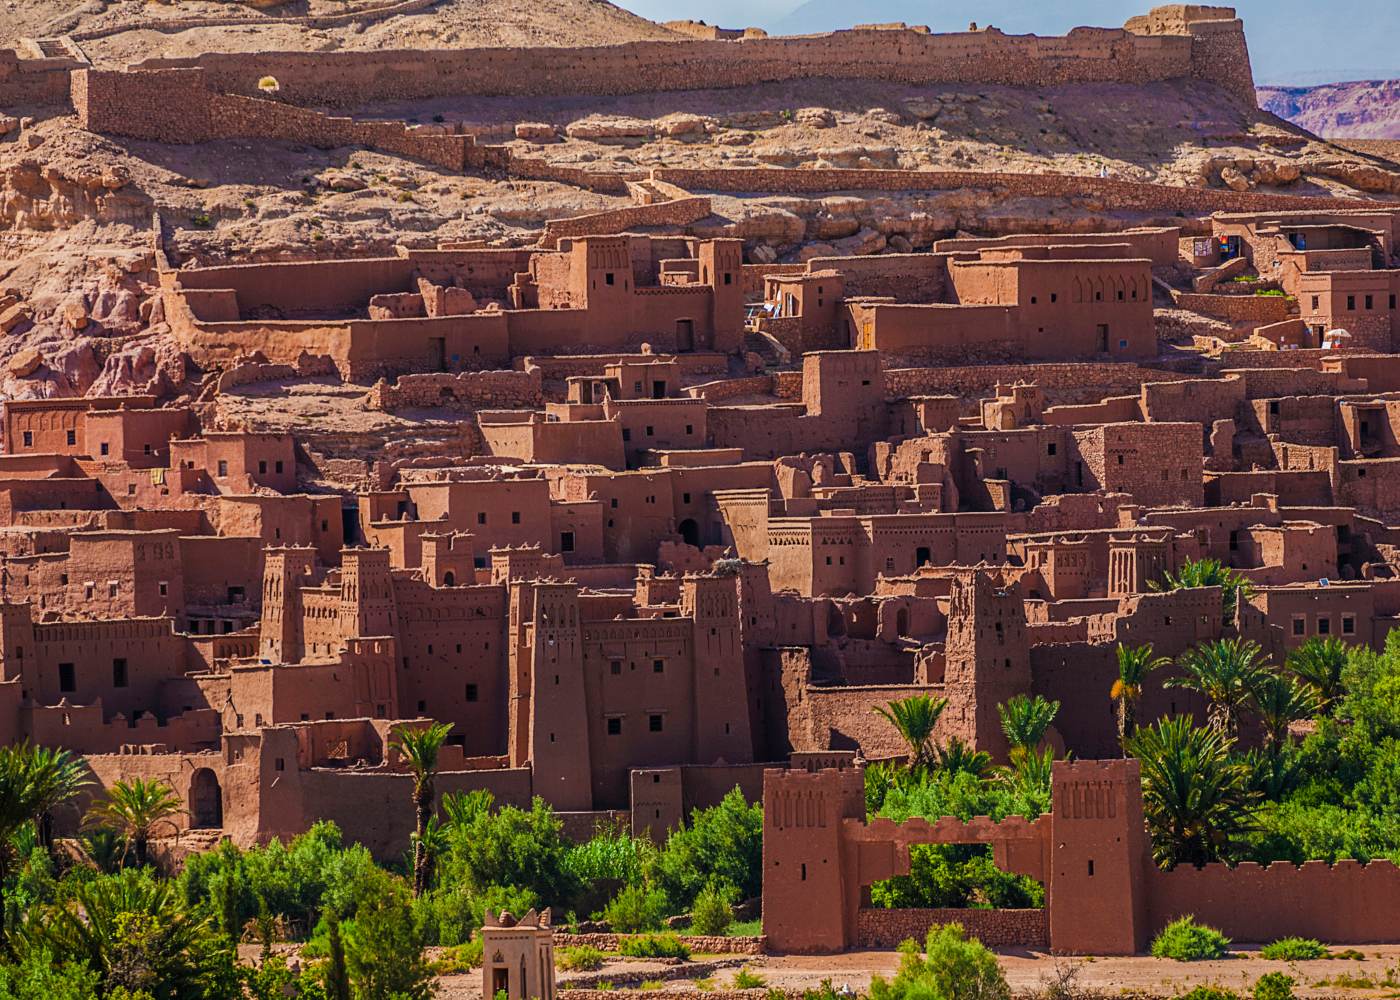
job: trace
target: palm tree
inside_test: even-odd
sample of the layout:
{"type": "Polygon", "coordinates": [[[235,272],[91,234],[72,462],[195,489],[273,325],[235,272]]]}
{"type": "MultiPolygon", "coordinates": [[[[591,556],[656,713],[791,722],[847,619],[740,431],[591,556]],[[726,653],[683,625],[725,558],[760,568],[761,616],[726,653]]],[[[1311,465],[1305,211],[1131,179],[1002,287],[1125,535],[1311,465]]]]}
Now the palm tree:
{"type": "Polygon", "coordinates": [[[892,701],[886,706],[874,708],[874,712],[880,715],[895,727],[909,748],[910,755],[909,768],[914,771],[925,770],[934,763],[935,753],[932,744],[932,738],[942,712],[946,709],[948,702],[946,698],[935,698],[929,695],[914,695],[903,699],[892,701]]]}
{"type": "Polygon", "coordinates": [[[1115,704],[1118,735],[1120,747],[1137,731],[1137,708],[1142,696],[1142,688],[1146,675],[1171,663],[1167,657],[1155,656],[1152,644],[1129,646],[1119,643],[1116,649],[1118,676],[1110,690],[1110,698],[1115,704]]]}
{"type": "Polygon", "coordinates": [[[30,783],[40,805],[34,817],[39,842],[47,849],[51,849],[53,841],[52,812],[56,807],[72,799],[91,783],[85,764],[66,750],[43,747],[29,748],[28,770],[30,783]]]}
{"type": "Polygon", "coordinates": [[[1320,703],[1319,711],[1329,714],[1344,693],[1343,672],[1348,660],[1349,646],[1335,636],[1313,636],[1289,653],[1286,662],[1287,667],[1316,692],[1320,703]]]}
{"type": "Polygon", "coordinates": [[[1032,697],[1020,693],[997,706],[1002,729],[1010,746],[1010,755],[1013,761],[1029,754],[1039,748],[1060,707],[1060,701],[1051,701],[1038,694],[1032,697]]]}
{"type": "Polygon", "coordinates": [[[44,817],[60,804],[73,798],[87,783],[81,763],[65,752],[33,747],[27,744],[0,748],[0,945],[8,956],[12,951],[6,930],[9,916],[4,896],[4,887],[18,858],[15,841],[18,833],[30,824],[42,826],[44,817]]]}
{"type": "Polygon", "coordinates": [[[1220,859],[1228,853],[1233,838],[1248,829],[1258,795],[1251,787],[1250,767],[1231,758],[1233,742],[1219,727],[1197,727],[1184,715],[1140,730],[1126,742],[1127,751],[1141,761],[1144,813],[1152,833],[1154,858],[1165,868],[1180,863],[1199,865],[1220,859]]]}
{"type": "Polygon", "coordinates": [[[99,995],[192,997],[229,995],[230,945],[202,908],[184,906],[176,881],[154,878],[146,871],[129,869],[116,875],[81,883],[71,889],[71,899],[53,906],[33,908],[24,927],[28,947],[48,953],[55,964],[71,962],[83,965],[99,976],[99,995]]]}
{"type": "Polygon", "coordinates": [[[451,730],[451,726],[443,723],[435,723],[425,728],[398,727],[392,745],[402,756],[413,778],[413,800],[416,812],[416,829],[414,843],[414,893],[419,896],[426,890],[430,872],[430,855],[429,826],[434,814],[435,797],[435,776],[437,772],[439,752],[451,730]]]}
{"type": "Polygon", "coordinates": [[[1259,645],[1252,641],[1235,638],[1203,643],[1183,653],[1176,662],[1184,674],[1166,680],[1164,686],[1193,690],[1203,695],[1209,701],[1208,716],[1210,724],[1232,739],[1237,735],[1240,709],[1249,699],[1259,676],[1266,668],[1259,645]]]}
{"type": "Polygon", "coordinates": [[[1148,587],[1156,592],[1208,587],[1222,587],[1222,616],[1228,621],[1234,618],[1239,597],[1250,597],[1253,592],[1252,582],[1233,568],[1228,567],[1216,559],[1207,557],[1199,560],[1186,559],[1178,573],[1166,572],[1162,581],[1151,581],[1148,587]]]}
{"type": "Polygon", "coordinates": [[[1277,758],[1287,745],[1290,727],[1293,723],[1314,717],[1320,710],[1321,701],[1312,687],[1285,676],[1261,671],[1251,687],[1251,695],[1265,732],[1265,749],[1270,757],[1277,758]]]}
{"type": "Polygon", "coordinates": [[[169,783],[161,779],[136,778],[115,781],[104,799],[91,805],[86,817],[87,826],[113,830],[122,836],[138,868],[147,865],[149,841],[161,827],[167,827],[178,833],[179,828],[173,818],[185,812],[178,794],[169,783]]]}
{"type": "Polygon", "coordinates": [[[992,769],[992,760],[990,754],[984,751],[974,749],[958,737],[952,737],[946,746],[938,750],[938,764],[941,769],[951,773],[966,772],[978,778],[987,778],[992,769]]]}

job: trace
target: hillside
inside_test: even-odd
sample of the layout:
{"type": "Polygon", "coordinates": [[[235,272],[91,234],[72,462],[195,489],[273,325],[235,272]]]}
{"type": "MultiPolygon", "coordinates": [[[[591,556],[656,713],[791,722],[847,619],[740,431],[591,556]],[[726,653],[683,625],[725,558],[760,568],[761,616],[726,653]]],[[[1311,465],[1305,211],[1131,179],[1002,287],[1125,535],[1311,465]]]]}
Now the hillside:
{"type": "Polygon", "coordinates": [[[1329,84],[1313,87],[1260,87],[1258,93],[1261,107],[1317,134],[1331,138],[1400,139],[1400,79],[1329,84]]]}
{"type": "Polygon", "coordinates": [[[528,4],[499,0],[311,0],[267,6],[216,0],[184,0],[177,4],[130,0],[88,0],[57,14],[52,0],[0,0],[0,48],[13,47],[22,37],[72,36],[95,64],[120,65],[148,58],[189,56],[201,53],[283,50],[316,51],[551,45],[592,46],[636,40],[675,38],[672,32],[603,0],[533,0],[528,4]],[[228,22],[223,24],[173,29],[192,20],[228,22]]]}

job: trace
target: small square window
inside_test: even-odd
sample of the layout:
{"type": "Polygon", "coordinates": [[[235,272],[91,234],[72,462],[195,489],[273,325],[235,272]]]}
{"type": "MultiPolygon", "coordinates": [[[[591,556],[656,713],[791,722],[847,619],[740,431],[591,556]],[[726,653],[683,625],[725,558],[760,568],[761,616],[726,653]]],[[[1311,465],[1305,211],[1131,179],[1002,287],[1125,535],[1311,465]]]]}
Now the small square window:
{"type": "Polygon", "coordinates": [[[75,665],[71,663],[60,663],[58,667],[59,675],[59,688],[60,692],[71,693],[76,691],[76,682],[75,665]]]}
{"type": "Polygon", "coordinates": [[[521,523],[521,514],[517,511],[513,511],[511,515],[511,523],[517,525],[521,523]]]}
{"type": "Polygon", "coordinates": [[[484,512],[478,512],[477,517],[477,521],[478,525],[483,525],[487,524],[487,514],[484,512]]]}
{"type": "Polygon", "coordinates": [[[1292,621],[1292,633],[1294,637],[1304,636],[1306,633],[1306,620],[1301,617],[1294,617],[1292,621]]]}
{"type": "Polygon", "coordinates": [[[648,716],[649,731],[654,732],[659,732],[663,731],[663,716],[654,714],[648,716]]]}
{"type": "Polygon", "coordinates": [[[1344,615],[1341,619],[1341,630],[1343,635],[1354,635],[1356,630],[1355,625],[1355,620],[1354,616],[1348,615],[1344,615]]]}
{"type": "Polygon", "coordinates": [[[228,476],[228,462],[225,460],[219,460],[217,463],[217,476],[222,478],[228,476]]]}
{"type": "Polygon", "coordinates": [[[659,659],[653,661],[653,673],[660,674],[664,673],[664,661],[659,659]]]}
{"type": "Polygon", "coordinates": [[[72,446],[76,444],[76,432],[73,430],[66,430],[66,441],[67,445],[72,446]]]}
{"type": "Polygon", "coordinates": [[[1347,298],[1347,305],[1346,307],[1348,311],[1354,311],[1356,307],[1355,295],[1349,295],[1347,298]]]}
{"type": "Polygon", "coordinates": [[[22,437],[24,447],[31,447],[33,444],[33,434],[29,431],[24,431],[22,437]]]}
{"type": "Polygon", "coordinates": [[[474,703],[478,701],[479,695],[478,685],[470,683],[465,686],[465,698],[467,702],[474,703]]]}
{"type": "Polygon", "coordinates": [[[1331,631],[1331,621],[1329,616],[1319,616],[1317,622],[1317,633],[1320,635],[1328,635],[1331,631]]]}
{"type": "Polygon", "coordinates": [[[127,661],[123,658],[117,658],[113,660],[113,686],[116,688],[124,688],[128,686],[128,680],[127,661]]]}
{"type": "Polygon", "coordinates": [[[610,272],[605,273],[605,285],[611,286],[615,284],[615,278],[614,273],[610,272]]]}
{"type": "Polygon", "coordinates": [[[615,676],[620,675],[622,671],[622,663],[618,660],[612,660],[610,663],[610,673],[615,676]]]}
{"type": "Polygon", "coordinates": [[[622,721],[621,717],[611,717],[606,720],[606,729],[607,735],[612,736],[620,735],[622,731],[622,721]]]}
{"type": "Polygon", "coordinates": [[[258,469],[260,474],[266,474],[267,470],[267,461],[259,461],[258,465],[258,469]]]}
{"type": "Polygon", "coordinates": [[[160,597],[168,597],[168,582],[164,581],[160,581],[158,584],[158,591],[160,597]]]}
{"type": "Polygon", "coordinates": [[[625,443],[631,440],[630,429],[624,427],[622,430],[622,439],[625,443]]]}
{"type": "Polygon", "coordinates": [[[1047,455],[1052,456],[1056,455],[1057,451],[1057,444],[1053,442],[1047,444],[1047,455]]]}
{"type": "Polygon", "coordinates": [[[575,549],[575,536],[573,531],[563,531],[560,535],[560,552],[573,552],[575,549]]]}
{"type": "Polygon", "coordinates": [[[109,455],[110,447],[108,442],[102,442],[99,447],[101,457],[109,455]]]}
{"type": "Polygon", "coordinates": [[[276,461],[274,468],[275,473],[280,474],[284,471],[284,463],[281,461],[276,461]]]}

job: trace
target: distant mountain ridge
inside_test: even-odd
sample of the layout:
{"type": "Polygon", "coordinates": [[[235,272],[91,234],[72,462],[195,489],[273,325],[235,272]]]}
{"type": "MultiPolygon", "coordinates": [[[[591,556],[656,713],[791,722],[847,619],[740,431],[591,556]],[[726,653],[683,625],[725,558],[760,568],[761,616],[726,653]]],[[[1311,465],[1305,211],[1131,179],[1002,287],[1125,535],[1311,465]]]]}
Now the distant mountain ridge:
{"type": "Polygon", "coordinates": [[[1259,87],[1258,94],[1261,107],[1319,135],[1331,138],[1400,139],[1400,79],[1339,83],[1310,87],[1259,87]]]}

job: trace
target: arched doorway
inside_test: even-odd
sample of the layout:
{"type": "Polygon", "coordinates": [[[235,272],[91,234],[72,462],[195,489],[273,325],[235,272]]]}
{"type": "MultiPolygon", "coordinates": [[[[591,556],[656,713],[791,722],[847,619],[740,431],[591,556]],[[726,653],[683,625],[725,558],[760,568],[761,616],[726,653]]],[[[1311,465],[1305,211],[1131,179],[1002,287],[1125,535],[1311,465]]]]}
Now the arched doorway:
{"type": "Polygon", "coordinates": [[[443,579],[444,586],[450,587],[455,586],[455,575],[453,571],[449,570],[445,572],[443,579]]]}
{"type": "Polygon", "coordinates": [[[681,536],[684,542],[689,545],[698,548],[700,543],[699,536],[699,528],[697,522],[693,519],[688,518],[680,522],[678,529],[681,536]]]}
{"type": "Polygon", "coordinates": [[[188,801],[190,810],[192,828],[201,829],[217,829],[222,827],[223,823],[222,797],[220,785],[213,771],[208,768],[199,768],[192,775],[188,801]]]}

